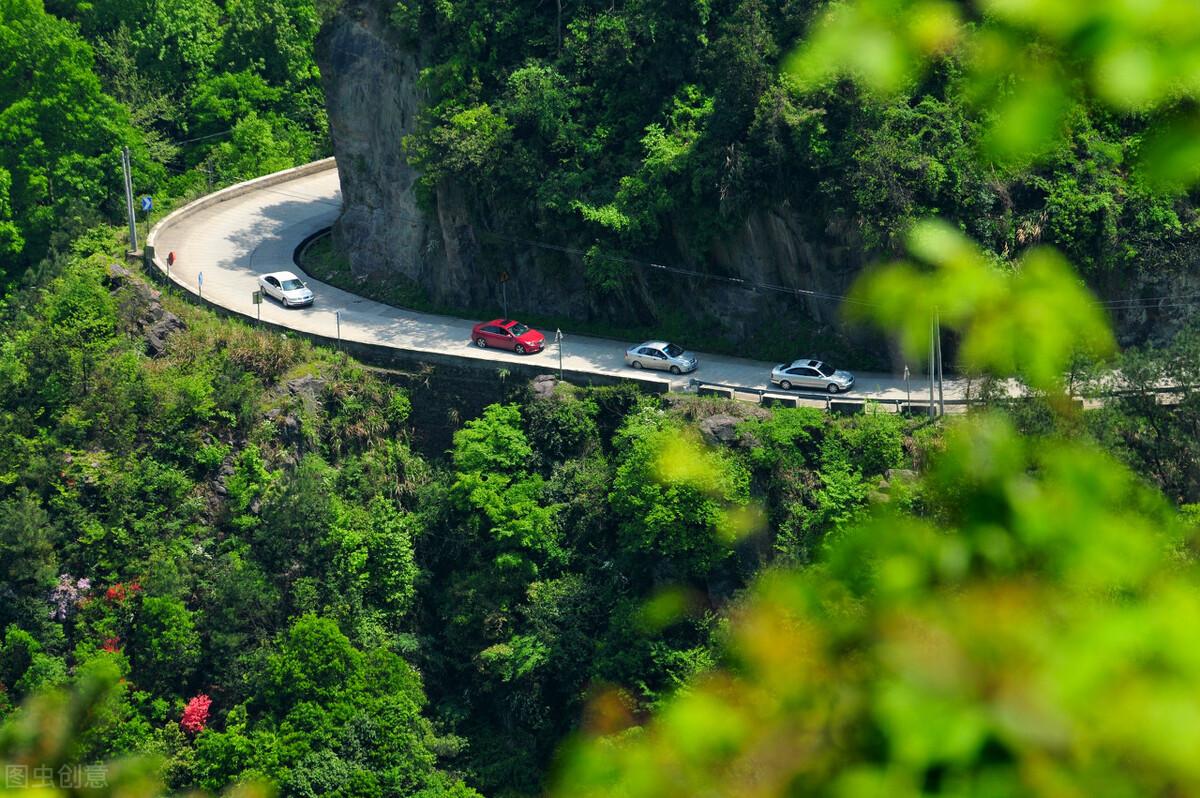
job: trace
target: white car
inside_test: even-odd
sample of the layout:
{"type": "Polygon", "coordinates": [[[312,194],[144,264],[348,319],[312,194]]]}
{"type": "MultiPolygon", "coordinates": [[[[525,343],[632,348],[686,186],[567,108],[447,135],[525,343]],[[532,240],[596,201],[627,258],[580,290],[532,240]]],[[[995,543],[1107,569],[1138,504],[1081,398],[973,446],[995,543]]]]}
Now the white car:
{"type": "Polygon", "coordinates": [[[773,369],[771,376],[771,383],[779,386],[786,391],[794,388],[823,391],[833,394],[848,390],[855,384],[854,375],[846,371],[838,370],[820,361],[809,359],[800,359],[788,364],[781,364],[773,369]]]}
{"type": "Polygon", "coordinates": [[[654,369],[668,371],[673,374],[689,373],[697,368],[698,362],[697,357],[692,353],[675,344],[663,341],[647,341],[626,350],[624,357],[625,363],[636,369],[654,369]]]}
{"type": "Polygon", "coordinates": [[[260,288],[264,294],[274,298],[286,307],[295,307],[313,304],[314,298],[313,293],[303,281],[293,273],[286,271],[281,271],[262,275],[258,279],[260,288]]]}

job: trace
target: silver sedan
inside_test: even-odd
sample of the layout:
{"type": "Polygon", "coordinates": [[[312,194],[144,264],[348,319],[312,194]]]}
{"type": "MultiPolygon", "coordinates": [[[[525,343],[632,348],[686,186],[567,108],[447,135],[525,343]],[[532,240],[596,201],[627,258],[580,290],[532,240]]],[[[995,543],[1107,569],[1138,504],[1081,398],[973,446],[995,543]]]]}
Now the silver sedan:
{"type": "Polygon", "coordinates": [[[785,390],[796,388],[821,391],[835,394],[848,390],[854,385],[855,377],[849,372],[836,369],[818,360],[800,359],[788,364],[781,364],[773,369],[771,375],[771,382],[785,390]]]}
{"type": "Polygon", "coordinates": [[[636,369],[654,369],[668,371],[673,374],[687,373],[696,370],[698,362],[695,355],[672,343],[661,341],[647,341],[625,350],[625,363],[636,369]]]}

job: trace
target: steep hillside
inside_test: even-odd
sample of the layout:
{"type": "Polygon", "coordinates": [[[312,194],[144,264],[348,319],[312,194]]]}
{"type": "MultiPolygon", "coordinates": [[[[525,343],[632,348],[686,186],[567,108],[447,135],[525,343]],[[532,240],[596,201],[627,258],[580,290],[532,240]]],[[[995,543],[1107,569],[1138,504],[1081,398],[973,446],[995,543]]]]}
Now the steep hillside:
{"type": "MultiPolygon", "coordinates": [[[[767,562],[809,562],[825,537],[845,526],[913,477],[913,423],[885,413],[841,419],[810,409],[769,411],[739,403],[643,396],[630,387],[584,389],[493,378],[460,402],[455,375],[420,374],[411,393],[343,355],[187,305],[113,262],[120,245],[112,230],[97,230],[77,243],[63,274],[17,296],[0,324],[0,760],[29,762],[47,754],[4,730],[24,721],[18,705],[61,686],[105,696],[80,744],[61,756],[74,766],[152,752],[162,758],[151,769],[172,791],[199,787],[216,792],[241,779],[265,780],[285,796],[325,795],[346,781],[357,795],[473,796],[465,782],[492,795],[539,794],[553,753],[575,727],[593,684],[622,685],[638,713],[646,713],[718,657],[721,624],[737,593],[767,562]],[[669,601],[652,618],[643,607],[666,591],[669,601]]],[[[75,716],[56,711],[46,722],[57,728],[75,716]]]]}

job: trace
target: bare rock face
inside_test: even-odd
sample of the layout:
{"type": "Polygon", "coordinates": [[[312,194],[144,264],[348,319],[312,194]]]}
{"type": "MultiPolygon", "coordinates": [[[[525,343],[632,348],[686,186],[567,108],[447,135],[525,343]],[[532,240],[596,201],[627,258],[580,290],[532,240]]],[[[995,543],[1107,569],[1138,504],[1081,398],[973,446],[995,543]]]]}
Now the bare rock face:
{"type": "Polygon", "coordinates": [[[472,230],[452,198],[439,203],[439,214],[432,218],[419,209],[414,188],[418,174],[405,157],[403,139],[415,131],[423,97],[416,83],[420,68],[417,54],[403,50],[391,37],[379,3],[349,1],[324,28],[318,41],[317,52],[326,92],[332,139],[339,168],[344,210],[333,231],[340,248],[348,253],[354,274],[361,279],[393,279],[398,275],[420,286],[427,295],[441,302],[463,304],[470,300],[470,264],[475,248],[472,230]]]}
{"type": "MultiPolygon", "coordinates": [[[[438,186],[432,211],[420,210],[414,188],[418,174],[407,159],[402,141],[416,131],[424,97],[418,82],[422,55],[403,46],[389,27],[385,5],[368,0],[347,0],[324,27],[316,46],[326,94],[333,146],[339,169],[345,209],[334,230],[335,242],[348,254],[354,274],[362,280],[409,281],[435,304],[471,308],[508,306],[514,315],[527,310],[625,326],[654,324],[667,316],[684,316],[729,340],[797,339],[801,354],[821,356],[811,342],[841,331],[836,302],[820,295],[844,293],[864,263],[852,232],[832,229],[783,203],[751,213],[734,233],[702,252],[691,252],[682,234],[673,235],[675,253],[662,255],[663,262],[744,282],[669,274],[636,266],[620,291],[600,293],[588,287],[580,257],[487,238],[483,230],[503,230],[501,209],[490,209],[455,184],[438,186]],[[747,283],[801,290],[797,292],[745,288],[747,283]]],[[[585,249],[590,242],[553,241],[570,249],[585,249]]]]}
{"type": "Polygon", "coordinates": [[[174,333],[186,329],[186,325],[180,318],[163,307],[161,293],[118,264],[111,264],[108,269],[107,280],[109,287],[118,297],[123,309],[122,317],[129,320],[130,333],[143,337],[147,353],[153,357],[158,357],[166,351],[167,339],[174,333]]]}
{"type": "Polygon", "coordinates": [[[547,399],[553,396],[557,387],[559,381],[554,375],[539,375],[532,380],[530,384],[531,392],[535,398],[543,399],[547,399]]]}

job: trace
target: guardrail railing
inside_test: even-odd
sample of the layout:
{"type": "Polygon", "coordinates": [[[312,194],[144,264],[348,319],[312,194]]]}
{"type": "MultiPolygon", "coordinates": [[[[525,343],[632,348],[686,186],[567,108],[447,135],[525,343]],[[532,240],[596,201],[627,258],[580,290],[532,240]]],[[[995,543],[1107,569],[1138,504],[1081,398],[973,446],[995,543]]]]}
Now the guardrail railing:
{"type": "MultiPolygon", "coordinates": [[[[861,412],[869,405],[877,405],[884,408],[891,408],[892,412],[910,414],[929,415],[931,407],[930,403],[896,398],[883,398],[798,390],[785,391],[780,389],[735,385],[691,378],[688,385],[700,395],[722,396],[735,400],[739,394],[756,396],[760,404],[800,406],[801,401],[823,404],[826,412],[861,412]]],[[[954,408],[955,412],[963,412],[971,403],[969,399],[944,399],[945,406],[954,408]]]]}

